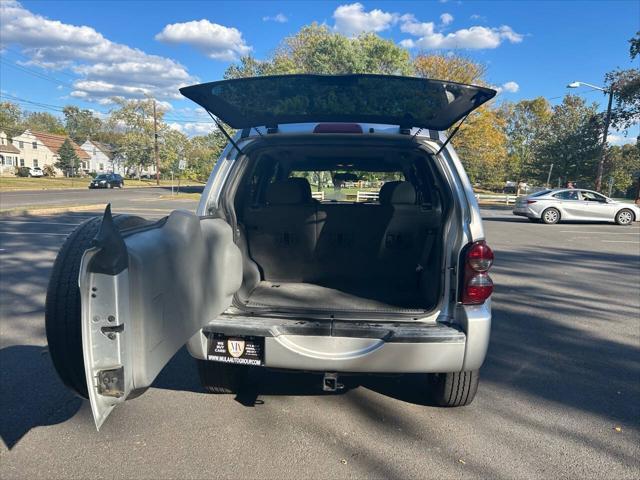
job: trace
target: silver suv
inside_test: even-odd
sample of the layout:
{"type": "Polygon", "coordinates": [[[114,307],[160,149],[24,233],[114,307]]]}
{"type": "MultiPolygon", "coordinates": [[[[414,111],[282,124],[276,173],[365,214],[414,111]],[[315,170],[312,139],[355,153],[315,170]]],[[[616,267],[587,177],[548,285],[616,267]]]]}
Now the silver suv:
{"type": "Polygon", "coordinates": [[[341,388],[341,376],[357,373],[386,374],[410,373],[433,405],[462,406],[473,401],[490,336],[492,283],[487,273],[494,255],[485,242],[480,214],[469,180],[445,132],[496,94],[490,89],[435,80],[380,75],[292,75],[222,81],[182,88],[182,93],[205,108],[224,133],[222,122],[237,130],[217,162],[204,191],[196,214],[179,210],[156,222],[129,215],[112,216],[108,206],[103,217],[87,221],[68,237],[55,262],[47,296],[46,324],[50,353],[61,379],[78,394],[89,399],[98,429],[115,406],[146,391],[169,359],[185,344],[197,363],[204,389],[215,394],[235,392],[250,368],[271,368],[323,373],[321,388],[331,391],[341,388]]]}

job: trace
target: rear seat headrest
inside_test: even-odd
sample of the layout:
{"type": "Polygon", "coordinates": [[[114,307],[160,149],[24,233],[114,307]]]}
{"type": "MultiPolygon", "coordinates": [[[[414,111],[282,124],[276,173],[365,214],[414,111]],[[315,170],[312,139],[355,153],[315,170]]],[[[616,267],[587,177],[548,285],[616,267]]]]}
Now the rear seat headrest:
{"type": "Polygon", "coordinates": [[[275,182],[269,185],[266,192],[266,199],[267,203],[274,205],[306,204],[312,202],[311,188],[309,182],[304,178],[289,178],[285,180],[275,182]]]}
{"type": "Polygon", "coordinates": [[[404,181],[394,181],[390,182],[386,182],[382,187],[379,193],[379,202],[384,205],[397,204],[408,204],[413,205],[416,201],[416,192],[414,187],[410,182],[404,181]]]}

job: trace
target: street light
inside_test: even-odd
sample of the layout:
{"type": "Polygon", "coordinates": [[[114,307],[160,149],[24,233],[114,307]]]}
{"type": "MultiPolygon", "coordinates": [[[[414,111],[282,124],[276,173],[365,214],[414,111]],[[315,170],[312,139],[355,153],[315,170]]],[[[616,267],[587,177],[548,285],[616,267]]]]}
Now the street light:
{"type": "Polygon", "coordinates": [[[595,190],[600,191],[601,189],[602,180],[605,158],[606,160],[606,151],[608,131],[610,122],[613,96],[613,85],[609,90],[585,82],[575,81],[567,85],[567,88],[578,88],[583,85],[603,92],[604,93],[609,95],[608,104],[606,115],[603,135],[601,156],[598,165],[596,180],[595,185],[595,190]]]}

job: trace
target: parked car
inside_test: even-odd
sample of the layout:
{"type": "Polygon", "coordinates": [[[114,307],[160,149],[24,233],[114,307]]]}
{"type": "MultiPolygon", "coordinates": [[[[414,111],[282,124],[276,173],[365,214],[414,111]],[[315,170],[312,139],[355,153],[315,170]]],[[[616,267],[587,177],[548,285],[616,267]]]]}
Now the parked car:
{"type": "Polygon", "coordinates": [[[88,188],[90,189],[99,188],[124,188],[124,180],[122,176],[118,174],[110,174],[102,174],[98,175],[93,179],[91,181],[88,188]]]}
{"type": "Polygon", "coordinates": [[[563,221],[599,221],[614,222],[620,225],[630,225],[635,221],[640,220],[640,208],[635,205],[616,201],[594,191],[581,189],[555,189],[541,191],[517,199],[513,211],[513,215],[524,216],[531,221],[540,221],[547,224],[553,224],[563,221]]]}
{"type": "Polygon", "coordinates": [[[29,167],[29,176],[32,177],[43,177],[43,172],[41,168],[39,167],[29,167]]]}
{"type": "Polygon", "coordinates": [[[159,222],[126,215],[112,217],[110,210],[78,227],[63,245],[54,264],[46,301],[46,327],[50,355],[63,382],[90,402],[97,428],[115,407],[145,391],[164,366],[185,343],[196,360],[202,384],[209,393],[236,392],[251,368],[268,368],[323,373],[321,387],[329,392],[342,388],[341,376],[352,374],[421,374],[409,377],[432,404],[450,407],[468,405],[474,399],[490,336],[492,282],[488,274],[494,255],[487,245],[477,202],[461,163],[444,132],[495,95],[494,89],[419,78],[372,75],[291,75],[220,81],[183,88],[181,92],[237,131],[221,155],[205,189],[196,214],[178,209],[159,222]],[[397,179],[382,184],[377,201],[362,203],[313,199],[308,179],[317,171],[349,173],[397,179]]]}

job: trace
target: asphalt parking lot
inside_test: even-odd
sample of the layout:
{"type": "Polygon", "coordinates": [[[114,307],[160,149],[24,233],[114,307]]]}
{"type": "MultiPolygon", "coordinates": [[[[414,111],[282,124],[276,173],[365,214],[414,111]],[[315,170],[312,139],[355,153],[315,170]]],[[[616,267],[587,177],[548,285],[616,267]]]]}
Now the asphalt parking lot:
{"type": "MultiPolygon", "coordinates": [[[[639,478],[640,469],[640,225],[566,224],[548,226],[513,217],[505,210],[483,210],[488,241],[497,255],[492,275],[497,287],[493,297],[494,319],[491,344],[475,403],[463,409],[439,409],[422,405],[415,387],[416,378],[355,378],[353,387],[341,394],[322,394],[319,379],[310,376],[260,373],[250,379],[238,396],[209,396],[201,390],[193,362],[184,349],[177,354],[146,393],[115,411],[98,434],[95,430],[88,405],[71,395],[57,379],[47,352],[43,318],[45,291],[51,264],[66,235],[91,213],[0,218],[0,288],[1,296],[0,367],[0,478],[343,478],[347,477],[440,478],[639,478]]],[[[153,204],[121,204],[115,210],[156,218],[176,204],[159,201],[153,204]]],[[[194,208],[195,202],[181,202],[179,208],[194,208]]]]}

